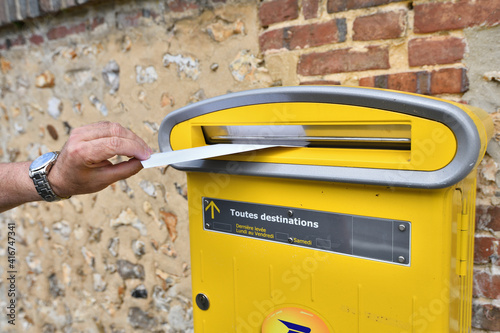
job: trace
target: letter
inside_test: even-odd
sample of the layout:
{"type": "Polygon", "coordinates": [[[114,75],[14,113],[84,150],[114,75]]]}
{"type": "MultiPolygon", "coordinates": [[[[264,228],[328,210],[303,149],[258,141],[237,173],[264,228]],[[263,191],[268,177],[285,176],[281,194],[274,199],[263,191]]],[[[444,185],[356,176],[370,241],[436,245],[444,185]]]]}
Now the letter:
{"type": "Polygon", "coordinates": [[[11,320],[9,320],[8,323],[12,325],[15,325],[15,319],[11,320]]]}
{"type": "Polygon", "coordinates": [[[15,299],[13,304],[12,302],[12,299],[11,298],[11,302],[9,306],[6,307],[9,309],[15,309],[15,299]]]}
{"type": "Polygon", "coordinates": [[[232,217],[233,216],[234,216],[235,209],[230,209],[232,217]]]}
{"type": "Polygon", "coordinates": [[[285,284],[292,284],[294,285],[289,288],[293,291],[297,290],[300,287],[301,281],[298,277],[294,276],[290,270],[288,270],[283,273],[282,280],[285,284]]]}
{"type": "Polygon", "coordinates": [[[319,228],[319,223],[318,222],[314,222],[314,228],[319,228]]]}
{"type": "Polygon", "coordinates": [[[266,213],[262,213],[264,214],[261,214],[260,219],[264,221],[266,220],[266,213]]]}

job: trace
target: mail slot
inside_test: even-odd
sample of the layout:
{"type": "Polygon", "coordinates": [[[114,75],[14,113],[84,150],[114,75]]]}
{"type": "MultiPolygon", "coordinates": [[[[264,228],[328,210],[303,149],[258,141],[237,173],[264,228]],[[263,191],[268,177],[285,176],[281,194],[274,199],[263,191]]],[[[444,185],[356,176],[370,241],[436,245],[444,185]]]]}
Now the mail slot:
{"type": "Polygon", "coordinates": [[[175,164],[175,168],[187,171],[194,319],[196,332],[463,332],[470,331],[476,171],[494,129],[487,113],[477,108],[435,98],[384,90],[348,87],[301,86],[260,89],[225,95],[186,106],[166,116],[160,127],[159,144],[162,152],[222,144],[256,144],[275,145],[267,149],[175,164]]]}

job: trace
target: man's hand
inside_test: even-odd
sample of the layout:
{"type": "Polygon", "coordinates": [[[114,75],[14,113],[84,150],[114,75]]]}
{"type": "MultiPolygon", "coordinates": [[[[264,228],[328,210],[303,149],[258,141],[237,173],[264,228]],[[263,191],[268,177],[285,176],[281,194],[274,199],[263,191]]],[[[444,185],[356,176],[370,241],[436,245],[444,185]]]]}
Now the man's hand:
{"type": "Polygon", "coordinates": [[[119,180],[127,178],[139,172],[142,168],[140,161],[148,159],[152,151],[145,142],[131,131],[116,123],[100,122],[74,129],[51,170],[48,177],[50,185],[56,194],[62,197],[67,197],[73,195],[91,193],[98,191],[119,180]],[[117,155],[130,157],[130,160],[113,165],[109,159],[117,155]]]}

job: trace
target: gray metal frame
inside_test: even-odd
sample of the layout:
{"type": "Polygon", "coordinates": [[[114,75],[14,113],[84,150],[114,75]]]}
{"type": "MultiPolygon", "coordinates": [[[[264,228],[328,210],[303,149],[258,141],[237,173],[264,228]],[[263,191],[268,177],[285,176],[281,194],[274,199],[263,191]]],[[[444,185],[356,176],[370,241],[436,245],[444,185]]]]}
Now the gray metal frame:
{"type": "Polygon", "coordinates": [[[216,160],[197,160],[173,165],[176,169],[187,171],[226,173],[244,175],[324,181],[402,187],[435,189],[448,187],[459,182],[471,172],[478,161],[481,143],[476,125],[466,112],[452,104],[430,98],[389,91],[363,88],[328,86],[296,86],[259,89],[229,94],[209,99],[178,109],[165,117],[160,127],[158,140],[161,151],[171,151],[170,140],[170,132],[176,124],[202,115],[226,109],[259,104],[301,102],[323,103],[349,105],[373,108],[411,115],[439,122],[451,129],[457,139],[457,151],[451,162],[443,168],[435,171],[423,171],[345,167],[252,162],[231,162],[216,160]]]}

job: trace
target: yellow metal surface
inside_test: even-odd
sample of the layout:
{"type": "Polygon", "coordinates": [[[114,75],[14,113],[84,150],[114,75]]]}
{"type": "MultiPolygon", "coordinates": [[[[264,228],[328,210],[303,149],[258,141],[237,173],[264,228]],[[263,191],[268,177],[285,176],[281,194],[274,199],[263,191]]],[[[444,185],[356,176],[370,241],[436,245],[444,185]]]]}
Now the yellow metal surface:
{"type": "MultiPolygon", "coordinates": [[[[442,189],[423,189],[336,183],[293,179],[266,178],[203,172],[188,172],[188,190],[193,296],[204,293],[210,305],[206,310],[194,305],[194,325],[196,333],[268,333],[308,332],[419,333],[464,333],[470,331],[471,313],[475,186],[475,167],[468,176],[455,185],[442,189]],[[411,226],[409,265],[380,261],[294,245],[204,229],[204,218],[216,219],[220,211],[211,204],[211,215],[204,215],[203,201],[204,197],[262,205],[269,205],[408,222],[411,226]]],[[[208,113],[177,124],[173,127],[170,138],[173,150],[207,145],[202,126],[324,125],[329,129],[320,135],[410,137],[411,149],[362,148],[275,148],[250,154],[226,155],[223,160],[352,167],[355,174],[357,167],[431,171],[442,169],[454,158],[457,144],[453,132],[442,123],[404,114],[355,106],[313,103],[277,103],[240,107],[208,113]],[[334,127],[336,133],[329,132],[334,127]]],[[[478,163],[483,155],[492,132],[492,124],[484,111],[452,102],[468,114],[477,125],[481,144],[478,163]]]]}
{"type": "Polygon", "coordinates": [[[355,132],[358,136],[391,137],[401,133],[392,133],[397,125],[408,125],[410,128],[411,150],[324,148],[299,148],[293,149],[277,148],[250,154],[239,154],[235,156],[225,156],[223,160],[248,160],[259,162],[316,165],[327,165],[432,171],[444,168],[453,158],[456,151],[456,140],[451,130],[441,123],[418,117],[392,112],[362,107],[321,103],[272,103],[233,108],[210,113],[177,124],[172,130],[171,143],[173,150],[183,149],[207,145],[202,130],[202,126],[239,126],[273,125],[277,126],[288,125],[314,125],[335,126],[339,128],[338,132],[322,134],[332,136],[349,134],[343,128],[363,128],[355,132]],[[370,125],[374,128],[379,130],[370,130],[370,125]],[[385,125],[387,130],[381,130],[385,125]]]}
{"type": "Polygon", "coordinates": [[[371,186],[337,184],[240,176],[212,175],[205,173],[188,173],[193,294],[203,293],[208,296],[211,306],[206,312],[194,307],[195,332],[260,332],[265,317],[280,308],[297,307],[321,316],[332,332],[468,332],[460,328],[470,326],[470,318],[463,313],[465,305],[470,306],[470,278],[457,275],[456,265],[461,263],[462,249],[457,243],[462,187],[474,185],[470,177],[456,187],[438,190],[401,189],[371,186]],[[202,200],[205,196],[223,199],[308,209],[366,216],[397,219],[411,222],[411,263],[409,267],[278,243],[203,230],[202,200]]]}

